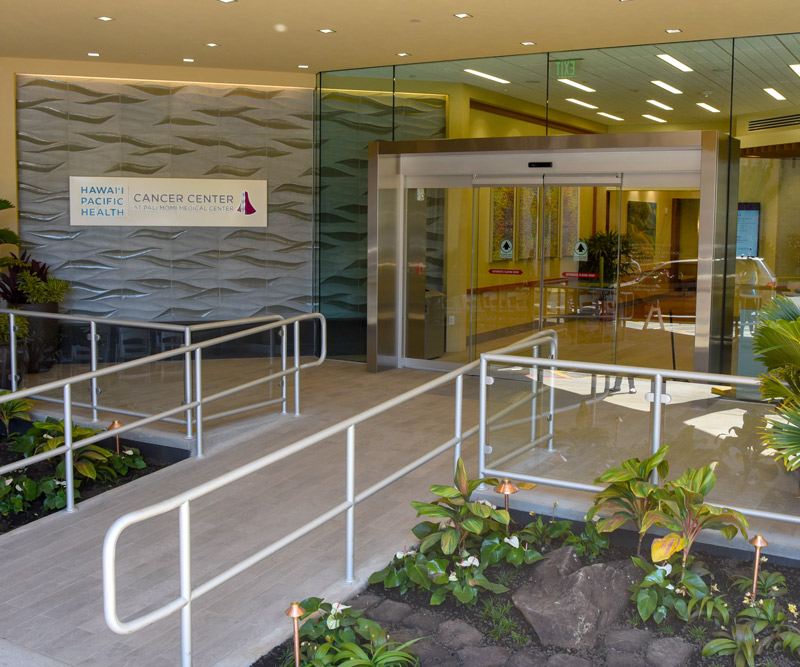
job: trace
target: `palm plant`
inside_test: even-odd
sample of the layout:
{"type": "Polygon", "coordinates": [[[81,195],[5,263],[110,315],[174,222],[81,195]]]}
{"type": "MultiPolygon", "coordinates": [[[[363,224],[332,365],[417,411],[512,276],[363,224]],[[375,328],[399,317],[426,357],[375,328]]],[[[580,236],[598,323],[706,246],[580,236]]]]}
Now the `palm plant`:
{"type": "Polygon", "coordinates": [[[782,461],[788,471],[800,469],[800,307],[785,297],[777,296],[762,309],[759,315],[759,323],[754,332],[753,347],[758,359],[766,368],[767,372],[761,376],[760,390],[764,398],[777,404],[775,412],[766,419],[767,424],[762,433],[762,442],[776,453],[776,460],[782,461]]]}
{"type": "Polygon", "coordinates": [[[606,281],[614,281],[618,280],[617,269],[620,277],[631,274],[633,270],[632,255],[634,251],[634,246],[631,237],[627,234],[620,235],[617,231],[612,230],[607,232],[599,231],[586,239],[580,239],[587,245],[587,258],[581,270],[597,273],[599,277],[600,285],[604,285],[606,281]]]}

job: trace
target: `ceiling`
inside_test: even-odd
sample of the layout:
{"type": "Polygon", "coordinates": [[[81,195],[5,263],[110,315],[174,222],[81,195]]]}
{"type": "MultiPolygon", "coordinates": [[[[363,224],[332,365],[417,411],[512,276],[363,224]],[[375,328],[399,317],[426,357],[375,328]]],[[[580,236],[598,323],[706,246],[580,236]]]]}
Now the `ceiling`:
{"type": "Polygon", "coordinates": [[[562,0],[553,3],[536,0],[390,0],[299,0],[238,0],[227,3],[215,0],[27,0],[19,4],[6,3],[0,57],[10,57],[268,71],[309,72],[394,64],[639,44],[653,44],[749,35],[800,32],[800,15],[796,0],[626,0],[562,0]],[[454,13],[471,13],[471,18],[457,19],[454,13]],[[664,32],[672,27],[682,30],[677,35],[664,32]],[[318,31],[323,27],[336,31],[327,35],[318,31]],[[101,16],[112,17],[112,22],[96,20],[101,16]],[[522,46],[523,41],[534,41],[536,46],[522,46]],[[183,63],[183,58],[194,58],[194,63],[183,63]]]}

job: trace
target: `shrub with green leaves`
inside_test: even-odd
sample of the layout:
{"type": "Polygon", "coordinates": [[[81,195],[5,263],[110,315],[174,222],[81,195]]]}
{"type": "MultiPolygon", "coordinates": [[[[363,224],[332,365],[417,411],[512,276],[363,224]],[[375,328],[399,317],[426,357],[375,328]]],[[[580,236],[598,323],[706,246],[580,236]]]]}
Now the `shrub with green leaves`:
{"type": "Polygon", "coordinates": [[[575,550],[577,556],[586,558],[591,561],[596,560],[603,552],[609,548],[610,541],[608,537],[600,533],[593,520],[587,520],[583,531],[578,535],[571,534],[565,539],[564,544],[572,546],[575,550]]]}
{"type": "MultiPolygon", "coordinates": [[[[539,549],[546,549],[555,542],[567,539],[572,535],[570,522],[565,520],[557,521],[553,519],[549,521],[544,521],[541,516],[536,516],[536,519],[527,524],[519,533],[520,538],[530,543],[539,549]]],[[[531,515],[535,514],[531,511],[531,515]]]]}
{"type": "MultiPolygon", "coordinates": [[[[301,665],[311,665],[315,667],[323,667],[327,665],[343,665],[347,667],[398,667],[404,665],[418,665],[418,660],[405,650],[419,640],[415,639],[403,644],[389,641],[386,631],[376,622],[363,617],[363,610],[356,610],[340,603],[328,603],[317,597],[305,599],[300,604],[305,613],[301,616],[300,639],[301,665]]],[[[282,662],[283,667],[294,666],[294,653],[289,651],[282,662]]]]}
{"type": "MultiPolygon", "coordinates": [[[[0,403],[0,421],[3,424],[6,438],[11,437],[10,425],[13,419],[17,419],[30,420],[30,415],[28,411],[33,407],[33,401],[24,397],[23,399],[13,399],[0,403]]],[[[0,396],[4,396],[10,393],[8,390],[1,390],[0,396]]]]}
{"type": "MultiPolygon", "coordinates": [[[[763,598],[768,598],[779,597],[787,593],[786,578],[781,573],[762,570],[759,571],[756,583],[756,595],[763,598]]],[[[748,576],[744,576],[734,578],[731,585],[743,594],[752,590],[752,577],[748,576]]]]}

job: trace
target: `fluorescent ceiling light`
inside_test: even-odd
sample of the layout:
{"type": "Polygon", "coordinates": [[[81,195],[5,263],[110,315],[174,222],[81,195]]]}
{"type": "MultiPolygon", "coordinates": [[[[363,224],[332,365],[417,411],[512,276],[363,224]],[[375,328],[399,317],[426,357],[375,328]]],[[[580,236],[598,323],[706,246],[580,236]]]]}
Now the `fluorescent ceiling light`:
{"type": "Polygon", "coordinates": [[[322,29],[317,30],[321,33],[326,34],[328,34],[335,33],[336,31],[332,29],[326,28],[322,29]]]}
{"type": "Polygon", "coordinates": [[[662,123],[666,123],[667,121],[658,117],[647,114],[643,114],[642,116],[656,122],[662,123]]]}
{"type": "Polygon", "coordinates": [[[310,67],[307,65],[298,65],[298,68],[303,69],[307,69],[310,67]]]}
{"type": "Polygon", "coordinates": [[[500,83],[509,85],[510,81],[488,74],[476,70],[470,69],[464,69],[463,71],[480,77],[500,83]]]}
{"type": "Polygon", "coordinates": [[[592,109],[597,109],[598,107],[574,98],[566,98],[566,101],[568,101],[581,106],[592,109]]]}
{"type": "Polygon", "coordinates": [[[105,22],[113,21],[114,20],[112,17],[104,16],[95,17],[97,18],[95,19],[98,20],[105,22]]]}
{"type": "Polygon", "coordinates": [[[402,57],[407,57],[411,55],[411,54],[404,52],[399,52],[401,53],[396,53],[397,56],[402,57]]]}
{"type": "Polygon", "coordinates": [[[603,112],[598,112],[598,116],[599,115],[615,120],[619,121],[623,121],[624,119],[620,117],[607,113],[603,112]]]}
{"type": "Polygon", "coordinates": [[[664,82],[659,80],[652,80],[651,83],[660,87],[674,94],[682,94],[682,91],[664,82]]]}
{"type": "Polygon", "coordinates": [[[677,34],[683,32],[681,31],[683,30],[674,28],[672,29],[667,29],[664,31],[668,34],[677,34]]]}
{"type": "Polygon", "coordinates": [[[190,63],[192,63],[196,61],[192,58],[185,58],[184,57],[183,62],[190,63]]]}
{"type": "Polygon", "coordinates": [[[94,52],[87,53],[88,56],[93,57],[99,57],[100,55],[100,54],[95,52],[94,52]]]}
{"type": "Polygon", "coordinates": [[[457,18],[460,19],[472,18],[472,15],[467,13],[458,13],[453,15],[457,18]]]}
{"type": "Polygon", "coordinates": [[[775,99],[781,101],[786,100],[786,98],[774,88],[763,88],[764,91],[775,99]]]}
{"type": "Polygon", "coordinates": [[[214,48],[220,46],[216,43],[207,43],[206,46],[214,48]]]}
{"type": "Polygon", "coordinates": [[[789,65],[789,66],[794,72],[796,74],[800,77],[800,64],[792,64],[794,65],[789,65]]]}
{"type": "Polygon", "coordinates": [[[721,111],[720,110],[708,104],[704,103],[700,102],[702,103],[697,103],[697,107],[698,106],[711,112],[715,113],[719,113],[721,111]]]}
{"type": "Polygon", "coordinates": [[[671,111],[673,108],[656,100],[650,99],[647,102],[662,109],[671,111]]]}
{"type": "Polygon", "coordinates": [[[223,3],[230,3],[235,2],[238,0],[217,0],[223,3]]]}
{"type": "Polygon", "coordinates": [[[596,92],[596,90],[582,84],[576,82],[570,79],[566,79],[562,78],[557,80],[560,82],[566,84],[579,89],[586,92],[596,92]]]}
{"type": "Polygon", "coordinates": [[[665,62],[680,70],[684,72],[689,72],[693,71],[693,69],[675,58],[667,54],[658,54],[657,57],[661,59],[665,62]]]}
{"type": "Polygon", "coordinates": [[[522,44],[520,45],[529,46],[534,46],[536,43],[532,41],[524,41],[520,43],[522,44]]]}

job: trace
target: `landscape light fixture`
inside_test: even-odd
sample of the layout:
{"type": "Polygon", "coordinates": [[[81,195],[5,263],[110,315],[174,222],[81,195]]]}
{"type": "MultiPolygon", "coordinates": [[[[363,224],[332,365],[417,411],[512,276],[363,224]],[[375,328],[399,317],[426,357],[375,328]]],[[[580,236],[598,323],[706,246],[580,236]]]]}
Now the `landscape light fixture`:
{"type": "MultiPolygon", "coordinates": [[[[107,428],[106,430],[109,431],[115,430],[120,428],[124,425],[118,420],[114,420],[107,428]]],[[[116,444],[116,453],[119,457],[120,451],[119,434],[115,434],[116,444]]]]}
{"type": "Polygon", "coordinates": [[[762,535],[757,534],[749,541],[756,548],[752,590],[751,593],[751,603],[754,603],[756,599],[756,592],[758,575],[760,560],[760,553],[762,548],[767,546],[768,544],[762,535]]]}
{"type": "Polygon", "coordinates": [[[509,496],[515,493],[519,490],[508,478],[504,478],[498,486],[494,488],[494,492],[505,496],[505,509],[507,513],[509,510],[509,496]]]}
{"type": "Polygon", "coordinates": [[[292,618],[293,624],[294,651],[295,657],[295,667],[300,667],[299,620],[299,618],[305,614],[305,611],[298,602],[292,602],[289,608],[285,613],[288,617],[292,618]]]}

